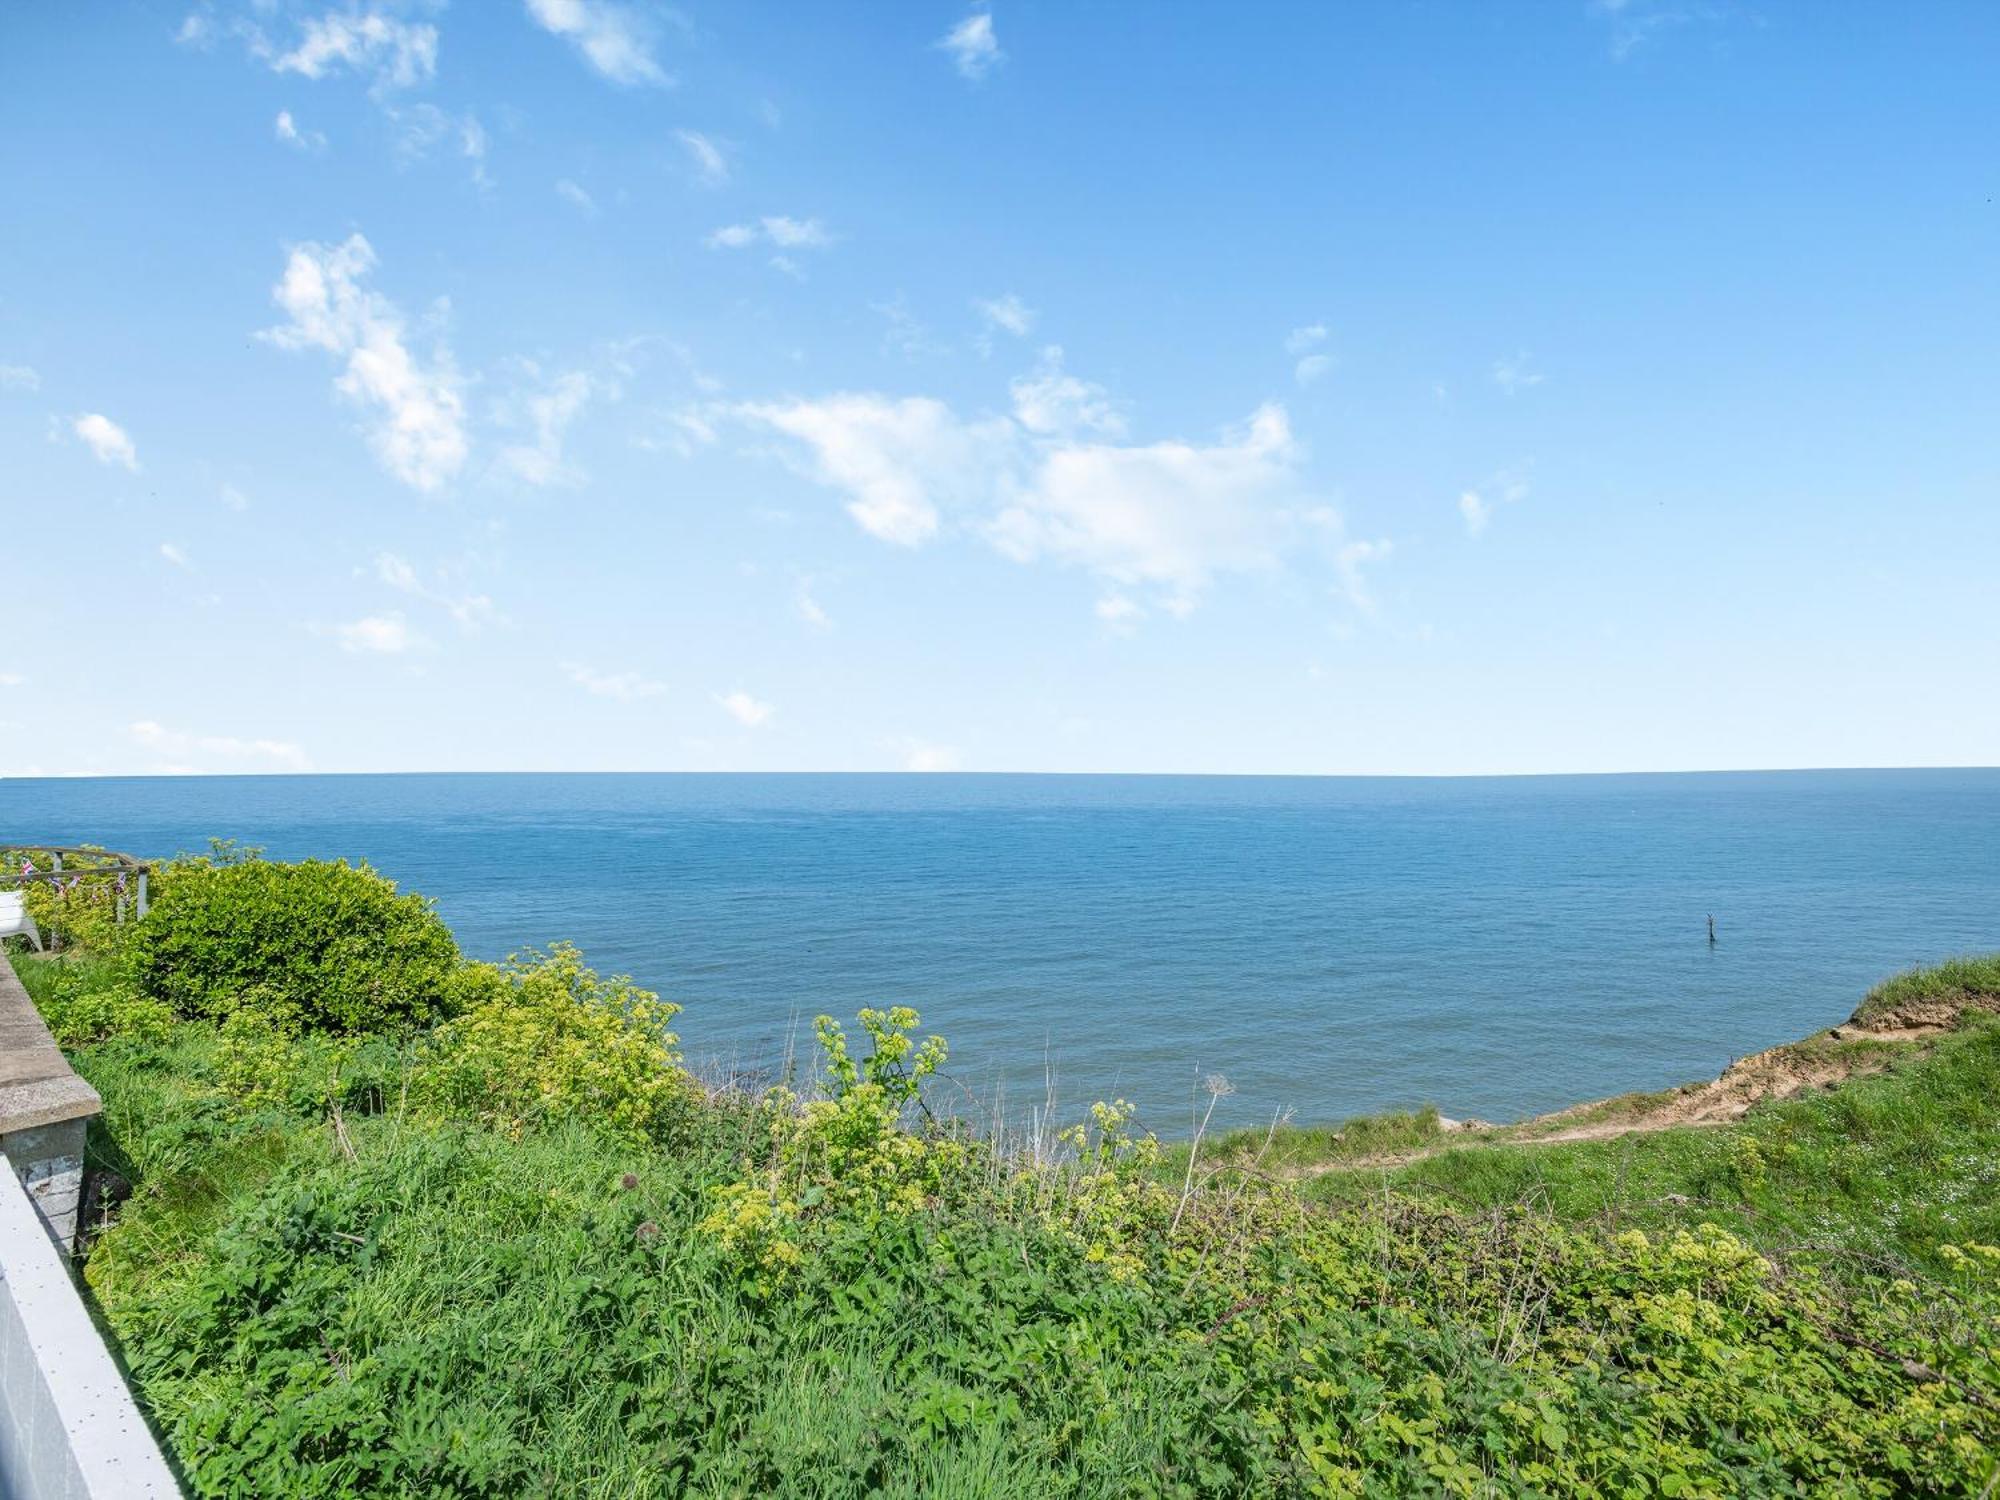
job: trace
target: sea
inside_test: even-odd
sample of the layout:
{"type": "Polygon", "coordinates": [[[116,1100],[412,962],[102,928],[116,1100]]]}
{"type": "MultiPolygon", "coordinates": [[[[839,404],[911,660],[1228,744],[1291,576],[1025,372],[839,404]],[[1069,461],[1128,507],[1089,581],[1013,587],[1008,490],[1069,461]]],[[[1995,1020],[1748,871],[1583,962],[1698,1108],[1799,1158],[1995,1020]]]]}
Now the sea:
{"type": "Polygon", "coordinates": [[[686,1007],[677,1024],[692,1063],[753,1081],[809,1066],[813,1016],[908,1004],[951,1046],[939,1101],[963,1114],[1010,1121],[1122,1096],[1164,1137],[1184,1136],[1215,1099],[1214,1127],[1324,1121],[1433,1103],[1449,1116],[1504,1121],[1600,1096],[1712,1076],[1735,1058],[1840,1021],[1881,977],[1952,955],[2000,949],[2000,769],[1462,778],[951,775],[458,774],[0,780],[0,843],[92,843],[155,859],[231,838],[276,858],[347,858],[433,899],[468,954],[493,959],[562,940],[686,1007]]]}

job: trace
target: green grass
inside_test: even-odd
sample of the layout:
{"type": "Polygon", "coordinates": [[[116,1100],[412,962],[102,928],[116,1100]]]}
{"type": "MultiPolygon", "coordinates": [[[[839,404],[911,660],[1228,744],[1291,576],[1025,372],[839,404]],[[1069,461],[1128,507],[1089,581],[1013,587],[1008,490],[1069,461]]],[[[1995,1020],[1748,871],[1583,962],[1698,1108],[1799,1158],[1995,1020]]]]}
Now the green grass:
{"type": "Polygon", "coordinates": [[[502,1131],[411,1107],[402,1089],[417,1042],[302,1040],[282,1087],[238,1093],[226,1036],[209,1022],[159,1025],[105,964],[18,961],[31,993],[75,1036],[71,1056],[107,1102],[88,1149],[134,1184],[132,1198],[92,1247],[85,1278],[147,1408],[197,1495],[912,1496],[1980,1492],[1999,1444],[2000,1269],[1947,1246],[2000,1241],[2000,1021],[1980,1016],[1873,1078],[1756,1111],[1740,1125],[1543,1146],[1461,1145],[1429,1111],[1207,1140],[1187,1202],[1184,1153],[1093,1173],[1034,1174],[991,1162],[903,1208],[836,1174],[797,1183],[799,1264],[775,1281],[705,1225],[723,1189],[773,1172],[770,1113],[735,1095],[709,1099],[669,1138],[639,1142],[574,1122],[502,1131]],[[1338,1165],[1446,1146],[1389,1172],[1338,1165]],[[320,1084],[336,1056],[358,1079],[329,1095],[320,1084]],[[1773,1267],[1705,1225],[1720,1225],[1774,1256],[1773,1267]],[[1267,1178],[1333,1165],[1288,1187],[1267,1178]]]}
{"type": "Polygon", "coordinates": [[[1387,1172],[1325,1172],[1301,1184],[1301,1191],[1319,1203],[1354,1203],[1384,1190],[1437,1195],[1470,1209],[1536,1201],[1567,1222],[1659,1228],[1714,1221],[1775,1252],[1816,1244],[1935,1272],[1938,1245],[2000,1238],[2000,1020],[1971,1015],[1963,1031],[1907,1051],[1884,1072],[1757,1108],[1739,1125],[1633,1133],[1602,1141],[1457,1147],[1387,1172]]]}
{"type": "Polygon", "coordinates": [[[2000,1002],[2000,954],[1955,958],[1934,966],[1908,970],[1871,988],[1852,1018],[1857,1024],[1868,1025],[1909,1006],[1940,1003],[1956,1006],[1972,1001],[2000,1002]]]}

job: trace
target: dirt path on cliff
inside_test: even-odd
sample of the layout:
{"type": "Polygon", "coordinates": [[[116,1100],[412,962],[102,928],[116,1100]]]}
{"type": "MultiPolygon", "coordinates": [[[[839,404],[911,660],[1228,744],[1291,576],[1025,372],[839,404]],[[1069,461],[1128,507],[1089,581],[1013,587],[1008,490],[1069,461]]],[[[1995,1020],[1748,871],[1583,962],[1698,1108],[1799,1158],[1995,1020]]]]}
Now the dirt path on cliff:
{"type": "Polygon", "coordinates": [[[1980,996],[1957,1002],[1929,1002],[1871,1018],[1866,1026],[1850,1021],[1802,1041],[1774,1047],[1736,1061],[1716,1079],[1660,1093],[1590,1101],[1508,1126],[1444,1119],[1435,1142],[1414,1149],[1280,1168],[1280,1175],[1299,1178],[1352,1170],[1386,1170],[1405,1166],[1448,1151],[1598,1141],[1677,1128],[1703,1128],[1734,1123],[1760,1102],[1785,1098],[1883,1070],[1940,1034],[1955,1029],[1963,1009],[2000,1010],[2000,998],[1980,996]]]}

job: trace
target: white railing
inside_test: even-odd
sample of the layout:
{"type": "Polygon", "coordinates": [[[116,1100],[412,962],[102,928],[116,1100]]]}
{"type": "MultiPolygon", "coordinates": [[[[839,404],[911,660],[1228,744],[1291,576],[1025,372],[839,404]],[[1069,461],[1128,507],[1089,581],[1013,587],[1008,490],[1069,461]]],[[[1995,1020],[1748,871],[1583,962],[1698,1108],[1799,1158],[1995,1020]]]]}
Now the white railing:
{"type": "Polygon", "coordinates": [[[13,1169],[0,1169],[0,1495],[12,1500],[164,1500],[182,1493],[87,1311],[66,1262],[13,1169]]]}

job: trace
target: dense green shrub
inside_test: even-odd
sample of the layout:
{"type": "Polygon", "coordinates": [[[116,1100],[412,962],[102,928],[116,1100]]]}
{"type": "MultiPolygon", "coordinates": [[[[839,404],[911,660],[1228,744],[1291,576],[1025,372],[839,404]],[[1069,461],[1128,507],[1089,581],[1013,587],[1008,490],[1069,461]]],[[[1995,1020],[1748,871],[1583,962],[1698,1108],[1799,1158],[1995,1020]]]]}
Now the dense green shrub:
{"type": "Polygon", "coordinates": [[[395,885],[365,866],[323,861],[280,863],[251,858],[230,862],[195,860],[179,862],[166,872],[159,898],[129,942],[130,975],[143,992],[170,1005],[179,1015],[219,1020],[246,1006],[261,1010],[280,1028],[350,1034],[398,1028],[435,1019],[445,1012],[459,955],[450,933],[423,897],[397,894],[395,885]]]}
{"type": "Polygon", "coordinates": [[[680,1008],[620,976],[604,979],[587,967],[574,945],[558,944],[546,954],[520,954],[504,965],[470,964],[453,979],[455,1019],[435,1029],[422,1049],[412,1084],[416,1103],[446,1116],[475,1119],[517,1136],[528,1129],[565,1121],[590,1122],[630,1140],[662,1140],[693,1110],[695,1088],[683,1068],[670,1022],[680,1008]]]}

